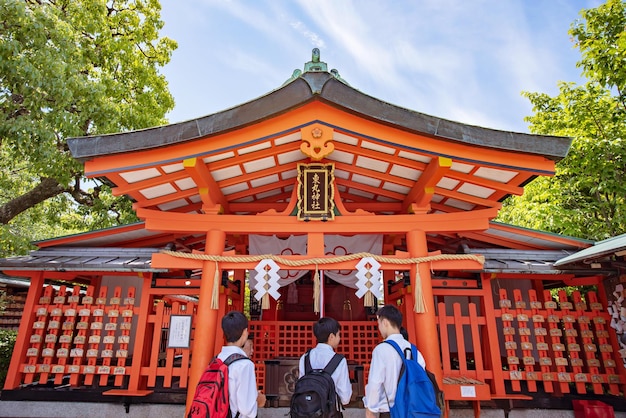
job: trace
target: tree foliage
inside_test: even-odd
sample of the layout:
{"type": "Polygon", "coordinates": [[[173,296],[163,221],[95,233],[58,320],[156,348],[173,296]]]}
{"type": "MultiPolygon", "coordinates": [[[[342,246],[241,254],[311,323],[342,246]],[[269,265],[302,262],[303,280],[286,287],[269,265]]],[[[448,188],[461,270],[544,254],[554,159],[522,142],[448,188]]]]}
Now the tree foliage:
{"type": "Polygon", "coordinates": [[[4,386],[5,381],[10,363],[13,351],[17,337],[17,330],[1,329],[0,327],[0,385],[4,386]]]}
{"type": "Polygon", "coordinates": [[[626,232],[626,122],[626,4],[620,0],[609,0],[598,8],[581,11],[581,19],[571,25],[570,32],[582,56],[578,64],[587,82],[583,85],[563,82],[559,84],[559,95],[552,97],[543,93],[522,93],[532,102],[534,114],[526,118],[530,125],[530,132],[571,137],[573,142],[567,157],[557,164],[554,178],[539,178],[525,187],[524,196],[507,199],[499,216],[499,220],[524,226],[589,239],[600,240],[626,232]]]}
{"type": "Polygon", "coordinates": [[[159,68],[169,62],[177,43],[158,34],[164,23],[160,19],[160,3],[153,0],[0,0],[0,226],[0,255],[23,252],[30,240],[51,237],[62,231],[68,233],[126,223],[136,219],[126,198],[113,198],[107,186],[97,181],[85,181],[82,164],[73,159],[66,144],[66,138],[132,130],[166,123],[165,115],[174,105],[167,83],[159,68]]]}

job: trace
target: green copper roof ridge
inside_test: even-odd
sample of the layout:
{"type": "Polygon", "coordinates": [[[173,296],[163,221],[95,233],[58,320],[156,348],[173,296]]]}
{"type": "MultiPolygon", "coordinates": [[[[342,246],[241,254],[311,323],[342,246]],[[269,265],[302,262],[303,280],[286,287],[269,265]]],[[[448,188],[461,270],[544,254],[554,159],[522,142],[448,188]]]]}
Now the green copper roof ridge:
{"type": "Polygon", "coordinates": [[[312,51],[312,59],[304,64],[304,70],[295,69],[289,79],[285,81],[281,87],[295,80],[303,75],[303,74],[313,72],[322,72],[329,73],[335,78],[345,84],[349,86],[350,84],[345,81],[340,75],[337,69],[331,69],[329,72],[327,63],[320,60],[320,52],[319,48],[314,48],[312,51]]]}

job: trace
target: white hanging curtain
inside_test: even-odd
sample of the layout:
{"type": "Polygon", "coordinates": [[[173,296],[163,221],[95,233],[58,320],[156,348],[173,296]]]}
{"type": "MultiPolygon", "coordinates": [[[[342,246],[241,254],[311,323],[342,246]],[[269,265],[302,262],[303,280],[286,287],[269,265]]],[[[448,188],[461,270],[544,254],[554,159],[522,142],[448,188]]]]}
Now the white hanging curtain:
{"type": "MultiPolygon", "coordinates": [[[[307,251],[307,236],[290,236],[286,239],[281,239],[275,236],[253,235],[249,235],[249,255],[260,255],[269,254],[281,256],[282,255],[306,255],[307,251]]],[[[294,282],[308,272],[307,270],[279,270],[278,274],[280,277],[277,284],[281,287],[286,286],[294,282]]],[[[254,270],[249,270],[249,283],[250,289],[255,289],[257,284],[256,273],[254,270]]]]}
{"type": "MultiPolygon", "coordinates": [[[[376,255],[382,255],[383,235],[365,234],[363,235],[348,236],[336,235],[328,235],[324,236],[325,252],[326,256],[340,256],[364,252],[376,255]]],[[[324,274],[333,280],[347,287],[357,289],[356,283],[358,279],[356,276],[356,270],[324,270],[324,274]]]]}
{"type": "MultiPolygon", "coordinates": [[[[362,234],[353,236],[331,235],[324,235],[325,255],[337,257],[363,252],[381,256],[383,239],[382,235],[372,234],[362,234]]],[[[291,236],[286,239],[281,239],[275,236],[249,235],[249,255],[271,254],[276,255],[307,255],[307,235],[291,236]]],[[[356,270],[326,270],[323,265],[319,265],[319,269],[324,271],[324,275],[349,288],[357,289],[356,270]]],[[[308,272],[308,270],[280,270],[278,283],[280,287],[286,286],[294,282],[308,272]]],[[[255,270],[249,270],[249,288],[254,289],[257,283],[255,270]]]]}

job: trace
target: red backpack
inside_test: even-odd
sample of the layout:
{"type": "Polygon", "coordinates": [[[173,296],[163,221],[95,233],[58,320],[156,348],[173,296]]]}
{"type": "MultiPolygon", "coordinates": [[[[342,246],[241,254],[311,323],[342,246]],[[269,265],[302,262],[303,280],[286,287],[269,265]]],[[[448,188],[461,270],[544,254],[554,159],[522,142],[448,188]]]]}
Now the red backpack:
{"type": "Polygon", "coordinates": [[[199,380],[187,418],[226,418],[231,417],[231,413],[229,405],[228,378],[228,366],[235,361],[249,358],[242,354],[234,353],[227,357],[225,361],[220,360],[217,356],[213,358],[199,380]]]}

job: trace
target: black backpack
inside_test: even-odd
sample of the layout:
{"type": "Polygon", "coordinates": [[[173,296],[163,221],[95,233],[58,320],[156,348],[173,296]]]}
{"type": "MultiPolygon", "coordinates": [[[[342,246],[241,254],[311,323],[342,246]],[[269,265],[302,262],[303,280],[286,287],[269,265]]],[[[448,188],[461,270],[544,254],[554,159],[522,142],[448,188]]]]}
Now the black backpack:
{"type": "Polygon", "coordinates": [[[343,359],[344,355],[335,354],[324,369],[312,369],[309,357],[310,349],[304,356],[305,374],[298,379],[290,403],[290,410],[289,414],[291,418],[311,418],[342,417],[341,410],[342,406],[336,391],[334,382],[332,378],[332,374],[343,359]]]}

